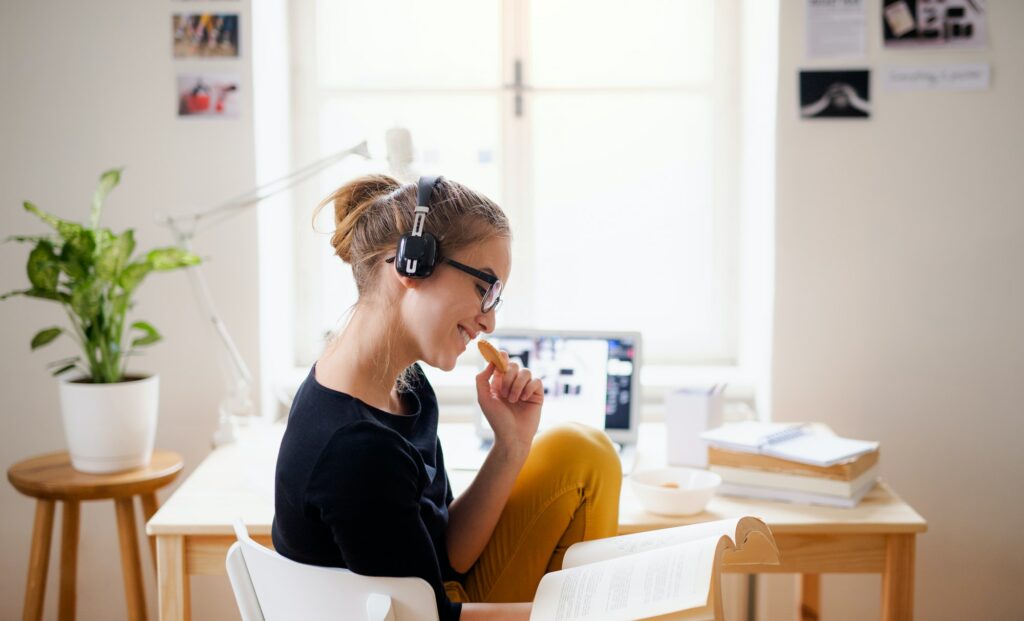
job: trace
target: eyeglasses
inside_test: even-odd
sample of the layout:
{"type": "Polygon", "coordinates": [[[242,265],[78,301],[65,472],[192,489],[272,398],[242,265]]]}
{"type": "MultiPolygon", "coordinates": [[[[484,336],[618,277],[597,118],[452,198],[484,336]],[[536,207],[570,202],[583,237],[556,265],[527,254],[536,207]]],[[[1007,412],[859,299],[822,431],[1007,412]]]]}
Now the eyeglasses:
{"type": "MultiPolygon", "coordinates": [[[[503,290],[503,283],[500,279],[493,275],[464,264],[449,258],[442,258],[441,261],[490,285],[483,296],[481,303],[481,312],[485,314],[500,307],[502,301],[501,294],[503,290]]],[[[396,260],[394,256],[385,260],[388,263],[392,263],[396,260]]]]}

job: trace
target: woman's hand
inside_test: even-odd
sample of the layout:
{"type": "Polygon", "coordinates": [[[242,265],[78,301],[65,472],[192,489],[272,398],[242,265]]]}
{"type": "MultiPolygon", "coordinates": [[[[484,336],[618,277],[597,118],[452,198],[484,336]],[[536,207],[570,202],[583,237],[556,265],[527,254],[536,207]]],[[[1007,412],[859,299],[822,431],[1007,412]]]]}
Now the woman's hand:
{"type": "Polygon", "coordinates": [[[494,364],[490,363],[476,378],[479,405],[495,433],[495,446],[502,445],[528,453],[538,426],[544,398],[543,388],[539,379],[534,379],[529,369],[521,369],[517,364],[510,362],[507,352],[499,351],[507,365],[507,371],[503,374],[497,371],[494,364]]]}

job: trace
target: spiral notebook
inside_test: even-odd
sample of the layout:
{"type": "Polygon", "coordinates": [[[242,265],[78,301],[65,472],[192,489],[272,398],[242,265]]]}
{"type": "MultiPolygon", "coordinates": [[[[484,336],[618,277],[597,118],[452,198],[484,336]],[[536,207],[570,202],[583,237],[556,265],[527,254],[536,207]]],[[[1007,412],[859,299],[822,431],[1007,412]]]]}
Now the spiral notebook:
{"type": "Polygon", "coordinates": [[[726,425],[703,432],[699,437],[717,448],[768,455],[801,463],[824,467],[851,460],[861,455],[879,449],[878,441],[866,441],[816,433],[806,423],[767,423],[755,421],[745,421],[726,425]]]}

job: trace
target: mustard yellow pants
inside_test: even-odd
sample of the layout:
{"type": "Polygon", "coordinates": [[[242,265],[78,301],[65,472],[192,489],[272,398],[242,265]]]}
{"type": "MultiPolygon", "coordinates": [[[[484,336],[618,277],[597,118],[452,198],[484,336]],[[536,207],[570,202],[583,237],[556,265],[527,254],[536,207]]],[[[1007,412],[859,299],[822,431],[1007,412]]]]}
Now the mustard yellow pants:
{"type": "Polygon", "coordinates": [[[489,542],[463,582],[451,581],[445,583],[447,595],[454,602],[532,602],[539,583],[545,573],[560,569],[565,551],[576,542],[617,535],[620,491],[622,482],[621,463],[614,446],[604,431],[576,423],[569,423],[548,429],[535,437],[528,457],[515,482],[509,498],[489,542]]]}

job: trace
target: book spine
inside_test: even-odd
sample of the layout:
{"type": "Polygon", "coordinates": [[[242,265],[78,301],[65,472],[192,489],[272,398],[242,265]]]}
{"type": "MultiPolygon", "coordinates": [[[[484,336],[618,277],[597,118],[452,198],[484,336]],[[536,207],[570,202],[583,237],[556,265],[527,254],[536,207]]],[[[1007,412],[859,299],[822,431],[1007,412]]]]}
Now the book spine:
{"type": "Polygon", "coordinates": [[[785,473],[819,477],[843,481],[851,481],[878,463],[880,455],[878,450],[861,456],[852,461],[826,467],[815,466],[770,456],[731,451],[715,447],[708,447],[708,464],[711,465],[758,470],[777,473],[785,473]]]}

